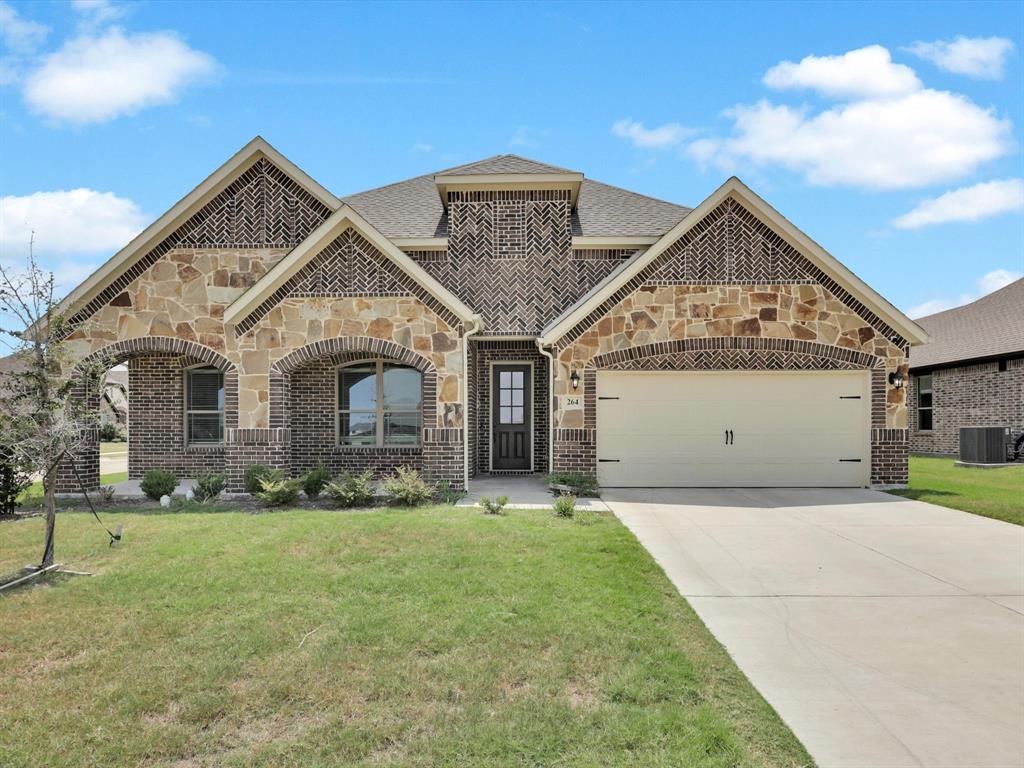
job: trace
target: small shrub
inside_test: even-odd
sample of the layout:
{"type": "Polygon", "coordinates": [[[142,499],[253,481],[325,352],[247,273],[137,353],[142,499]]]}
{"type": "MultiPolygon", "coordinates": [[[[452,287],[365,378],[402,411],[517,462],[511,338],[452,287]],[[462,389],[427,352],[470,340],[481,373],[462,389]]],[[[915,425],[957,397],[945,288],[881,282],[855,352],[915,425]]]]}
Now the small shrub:
{"type": "Polygon", "coordinates": [[[214,472],[206,472],[198,475],[195,479],[195,484],[193,488],[193,499],[201,504],[216,499],[224,489],[226,484],[226,479],[223,474],[214,472]]]}
{"type": "Polygon", "coordinates": [[[372,484],[373,476],[372,471],[368,470],[359,474],[345,473],[336,480],[328,483],[324,487],[323,491],[340,507],[358,507],[371,505],[375,498],[375,491],[372,484]]]}
{"type": "Polygon", "coordinates": [[[554,502],[554,512],[557,517],[566,518],[571,518],[575,513],[575,505],[577,500],[575,496],[566,494],[556,498],[554,502]]]}
{"type": "Polygon", "coordinates": [[[417,470],[404,467],[398,467],[394,474],[385,479],[382,487],[385,494],[391,502],[402,505],[411,506],[417,506],[429,502],[434,496],[435,488],[424,480],[417,470]]]}
{"type": "Polygon", "coordinates": [[[547,480],[549,485],[557,485],[569,487],[573,494],[578,497],[593,497],[598,495],[598,485],[595,477],[583,473],[563,472],[558,473],[552,473],[548,475],[547,480]]]}
{"type": "Polygon", "coordinates": [[[440,503],[452,505],[465,496],[465,492],[461,490],[452,488],[450,480],[440,480],[436,485],[436,500],[440,503]]]}
{"type": "Polygon", "coordinates": [[[99,486],[98,492],[101,499],[104,503],[108,503],[112,502],[115,494],[115,487],[111,484],[106,486],[99,486]]]}
{"type": "Polygon", "coordinates": [[[303,483],[300,479],[284,479],[279,471],[273,471],[270,476],[260,481],[261,489],[255,495],[258,499],[269,506],[282,506],[294,503],[297,499],[303,483]]]}
{"type": "Polygon", "coordinates": [[[500,515],[504,513],[504,507],[508,504],[509,500],[507,496],[500,496],[493,500],[489,497],[481,497],[479,502],[483,509],[485,514],[492,515],[500,515]]]}
{"type": "Polygon", "coordinates": [[[255,464],[247,467],[244,473],[243,482],[244,488],[248,494],[255,495],[262,490],[261,481],[271,476],[275,472],[270,468],[259,464],[255,464]]]}
{"type": "Polygon", "coordinates": [[[144,475],[140,485],[142,491],[150,500],[158,501],[165,495],[170,496],[178,485],[178,478],[174,472],[157,469],[147,471],[144,475]]]}
{"type": "Polygon", "coordinates": [[[126,433],[123,427],[113,422],[108,422],[100,425],[100,440],[103,442],[124,442],[126,439],[126,433]]]}
{"type": "Polygon", "coordinates": [[[302,484],[303,491],[308,499],[313,500],[319,496],[324,487],[331,479],[330,473],[327,467],[321,463],[303,477],[302,484]]]}

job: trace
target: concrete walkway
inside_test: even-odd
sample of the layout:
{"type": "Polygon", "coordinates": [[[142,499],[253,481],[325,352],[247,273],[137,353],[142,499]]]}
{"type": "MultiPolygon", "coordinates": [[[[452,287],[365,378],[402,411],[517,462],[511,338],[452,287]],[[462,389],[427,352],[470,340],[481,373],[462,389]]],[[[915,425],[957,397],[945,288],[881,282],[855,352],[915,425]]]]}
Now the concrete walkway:
{"type": "Polygon", "coordinates": [[[927,766],[985,768],[1018,768],[1024,764],[1024,528],[940,507],[867,490],[707,489],[606,490],[603,498],[664,568],[665,572],[757,688],[782,716],[822,768],[927,766]]]}
{"type": "MultiPolygon", "coordinates": [[[[468,494],[455,505],[465,507],[478,506],[480,499],[485,496],[494,499],[503,495],[509,498],[508,508],[525,509],[551,509],[554,498],[543,475],[481,476],[471,479],[468,494]]],[[[575,509],[582,510],[608,511],[608,507],[599,499],[578,498],[575,509]]]]}

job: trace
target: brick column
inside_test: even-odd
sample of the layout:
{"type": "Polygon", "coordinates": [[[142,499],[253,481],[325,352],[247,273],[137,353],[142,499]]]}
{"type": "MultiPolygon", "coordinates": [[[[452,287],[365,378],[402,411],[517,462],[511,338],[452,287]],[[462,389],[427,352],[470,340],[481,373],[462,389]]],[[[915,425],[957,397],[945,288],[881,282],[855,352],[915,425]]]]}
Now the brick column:
{"type": "Polygon", "coordinates": [[[259,464],[282,471],[286,476],[290,476],[291,468],[291,431],[287,428],[230,428],[226,430],[225,470],[228,492],[244,492],[244,473],[246,468],[255,464],[259,464]]]}

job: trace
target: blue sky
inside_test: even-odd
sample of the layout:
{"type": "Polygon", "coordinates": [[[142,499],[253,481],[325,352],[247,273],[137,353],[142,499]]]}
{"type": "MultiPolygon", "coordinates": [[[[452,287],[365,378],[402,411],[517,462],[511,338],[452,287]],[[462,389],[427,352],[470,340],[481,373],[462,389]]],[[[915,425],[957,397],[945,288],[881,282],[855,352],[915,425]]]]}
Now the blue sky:
{"type": "Polygon", "coordinates": [[[493,154],[512,152],[583,171],[588,177],[695,206],[733,172],[899,307],[920,314],[970,299],[1024,272],[1024,190],[1020,127],[1024,121],[1024,3],[863,4],[763,3],[749,4],[395,4],[20,2],[0,2],[0,259],[23,260],[31,227],[44,260],[71,287],[258,133],[339,196],[493,154]]]}

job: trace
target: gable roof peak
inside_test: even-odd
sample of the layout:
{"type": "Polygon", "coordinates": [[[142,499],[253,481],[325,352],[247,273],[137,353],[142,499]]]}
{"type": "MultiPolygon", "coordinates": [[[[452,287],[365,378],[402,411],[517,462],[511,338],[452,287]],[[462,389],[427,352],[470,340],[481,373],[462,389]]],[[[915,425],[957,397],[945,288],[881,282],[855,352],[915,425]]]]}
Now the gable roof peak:
{"type": "Polygon", "coordinates": [[[462,165],[436,172],[433,176],[463,176],[486,175],[554,175],[568,174],[577,175],[582,178],[582,173],[562,167],[549,164],[529,158],[514,154],[498,154],[462,165]]]}

